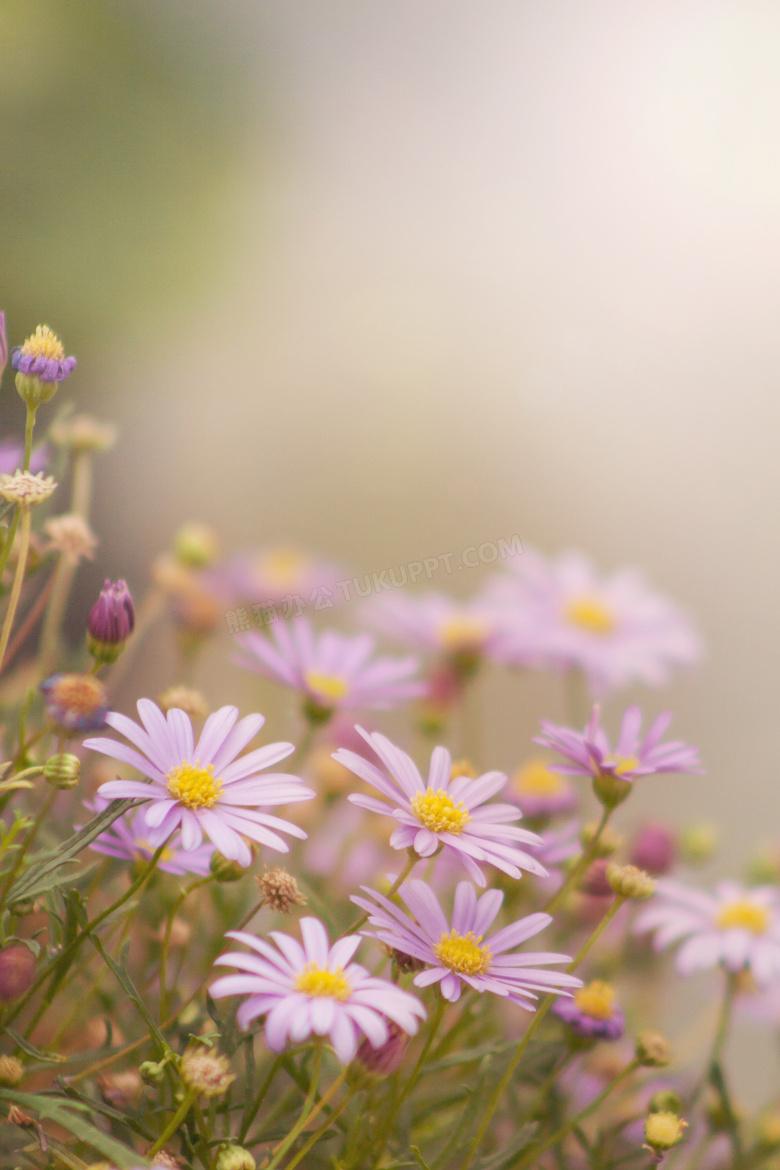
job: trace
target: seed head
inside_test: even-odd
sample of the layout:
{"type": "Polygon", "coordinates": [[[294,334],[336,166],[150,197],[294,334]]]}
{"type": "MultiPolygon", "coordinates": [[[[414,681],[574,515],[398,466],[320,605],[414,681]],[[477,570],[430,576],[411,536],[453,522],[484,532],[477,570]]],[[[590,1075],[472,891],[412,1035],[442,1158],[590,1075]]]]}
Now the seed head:
{"type": "Polygon", "coordinates": [[[0,476],[0,494],[10,503],[32,506],[43,502],[49,498],[58,486],[55,480],[51,476],[45,477],[42,472],[34,476],[31,472],[19,471],[12,475],[6,473],[0,476]]]}
{"type": "Polygon", "coordinates": [[[261,894],[261,904],[266,906],[278,913],[289,914],[294,906],[301,906],[306,904],[307,900],[299,889],[295,878],[284,870],[280,865],[276,865],[272,871],[264,866],[264,874],[256,876],[255,881],[261,894]]]}
{"type": "Polygon", "coordinates": [[[235,1079],[235,1075],[229,1072],[229,1063],[225,1056],[198,1045],[187,1049],[181,1059],[180,1074],[185,1087],[198,1095],[213,1097],[223,1094],[235,1079]]]}
{"type": "Polygon", "coordinates": [[[606,878],[613,892],[619,897],[631,899],[644,899],[650,897],[655,889],[655,881],[646,873],[632,865],[622,866],[613,863],[609,863],[606,870],[606,878]]]}
{"type": "Polygon", "coordinates": [[[79,413],[62,420],[51,427],[50,436],[55,444],[68,448],[76,452],[104,452],[113,447],[117,437],[116,427],[110,423],[101,423],[86,413],[79,413]]]}

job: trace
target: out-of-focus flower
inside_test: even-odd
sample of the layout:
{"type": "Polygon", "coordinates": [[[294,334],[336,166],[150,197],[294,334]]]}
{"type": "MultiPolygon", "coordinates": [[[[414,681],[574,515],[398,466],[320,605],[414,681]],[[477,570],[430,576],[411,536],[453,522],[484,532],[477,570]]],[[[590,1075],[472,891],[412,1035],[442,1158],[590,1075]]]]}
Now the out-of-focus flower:
{"type": "Polygon", "coordinates": [[[121,579],[114,583],[107,579],[98,599],[90,611],[87,622],[87,637],[90,654],[99,663],[111,663],[115,662],[135,627],[135,609],[132,597],[125,581],[121,579]]]}
{"type": "Polygon", "coordinates": [[[45,696],[47,716],[53,723],[67,731],[81,731],[100,730],[105,726],[108,707],[107,695],[103,684],[91,674],[64,673],[51,676],[39,685],[45,696]]]}
{"type": "Polygon", "coordinates": [[[197,522],[189,522],[181,527],[174,536],[173,548],[174,556],[181,564],[194,569],[202,569],[214,564],[219,554],[219,545],[217,536],[213,528],[205,524],[197,522]]]}
{"type": "Polygon", "coordinates": [[[660,876],[666,873],[673,867],[677,854],[676,839],[672,831],[663,825],[646,824],[637,834],[631,846],[630,859],[633,864],[655,876],[660,876]]]}
{"type": "Polygon", "coordinates": [[[663,878],[657,881],[657,893],[653,900],[638,916],[634,925],[635,932],[655,931],[654,944],[656,950],[661,950],[680,940],[685,940],[676,957],[676,969],[684,975],[721,965],[735,973],[748,968],[757,982],[763,985],[780,978],[780,893],[773,887],[745,888],[733,882],[720,882],[711,895],[669,879],[663,878]]]}
{"type": "MultiPolygon", "coordinates": [[[[155,851],[148,841],[148,829],[142,807],[136,811],[129,811],[115,821],[90,844],[90,848],[100,853],[131,862],[148,861],[155,851]]],[[[184,850],[177,835],[165,848],[158,861],[158,868],[170,874],[181,875],[190,873],[205,876],[209,873],[209,868],[214,846],[210,844],[204,844],[193,850],[184,850]]],[[[85,807],[94,813],[98,813],[107,807],[110,801],[97,795],[94,802],[85,802],[85,807]]]]}
{"type": "Polygon", "coordinates": [[[347,636],[331,629],[315,634],[308,619],[301,617],[290,623],[279,623],[274,627],[270,638],[256,631],[238,634],[235,639],[239,647],[238,664],[297,690],[304,696],[307,713],[313,718],[327,718],[336,708],[390,708],[424,693],[424,683],[412,677],[419,667],[415,658],[396,659],[374,656],[375,642],[369,634],[347,636]]]}
{"type": "Polygon", "coordinates": [[[468,673],[474,669],[482,656],[490,657],[496,638],[499,624],[493,609],[479,598],[463,603],[439,592],[411,595],[400,592],[387,592],[373,599],[365,608],[365,615],[375,628],[390,637],[416,650],[435,654],[452,662],[468,673]]]}
{"type": "Polygon", "coordinates": [[[208,705],[200,692],[184,686],[173,686],[168,688],[158,696],[158,703],[162,711],[166,713],[171,709],[176,707],[182,710],[192,719],[204,719],[208,713],[208,705]]]}
{"type": "Polygon", "coordinates": [[[593,897],[610,897],[613,892],[607,878],[607,871],[608,863],[606,859],[597,859],[590,864],[579,885],[579,889],[584,893],[593,897]]]}
{"type": "Polygon", "coordinates": [[[256,551],[240,554],[209,573],[211,585],[222,597],[250,602],[276,604],[280,605],[279,618],[289,616],[281,607],[281,603],[289,599],[296,604],[291,607],[291,613],[300,613],[301,607],[332,608],[339,595],[334,593],[338,583],[345,575],[342,567],[291,547],[270,547],[256,551]]]}
{"type": "Polygon", "coordinates": [[[600,695],[638,680],[655,686],[665,683],[671,668],[695,663],[701,655],[700,641],[689,619],[673,602],[649,588],[637,570],[624,569],[602,579],[588,560],[576,552],[566,552],[550,562],[534,551],[507,561],[507,571],[488,588],[487,594],[504,616],[502,636],[496,643],[496,655],[508,664],[524,666],[535,662],[553,669],[582,670],[593,693],[600,695]]]}
{"type": "Polygon", "coordinates": [[[44,502],[51,496],[58,486],[57,482],[51,477],[44,477],[41,473],[34,475],[29,472],[17,471],[13,474],[5,474],[0,476],[0,494],[8,501],[15,504],[34,505],[44,502]]]}
{"type": "Polygon", "coordinates": [[[699,865],[708,861],[717,851],[719,844],[719,832],[714,826],[705,824],[691,825],[683,831],[680,838],[680,846],[681,858],[687,865],[699,865]]]}
{"type": "Polygon", "coordinates": [[[533,820],[546,820],[553,816],[574,811],[577,806],[578,799],[574,788],[557,773],[551,770],[546,760],[537,757],[530,760],[512,776],[507,793],[511,799],[516,799],[526,817],[533,820]]]}
{"type": "Polygon", "coordinates": [[[636,900],[644,900],[652,895],[656,887],[655,881],[645,872],[632,865],[619,865],[613,862],[608,862],[606,869],[606,878],[613,892],[620,898],[636,900]]]}
{"type": "Polygon", "coordinates": [[[368,914],[371,925],[379,929],[368,935],[425,963],[427,968],[415,976],[414,983],[421,988],[439,982],[442,996],[453,1003],[459,999],[463,983],[480,993],[488,991],[531,1011],[538,992],[570,995],[572,989],[582,987],[582,981],[574,975],[541,969],[540,964],[566,964],[572,962],[569,956],[553,953],[524,953],[508,955],[508,951],[544,929],[553,919],[545,913],[534,913],[483,939],[503,903],[503,891],[489,890],[478,899],[472,883],[460,882],[456,889],[451,922],[447,919],[435,895],[424,881],[415,879],[402,884],[398,892],[412,916],[407,915],[381,894],[364,886],[367,899],[355,896],[350,899],[368,914]]]}
{"type": "Polygon", "coordinates": [[[520,810],[512,804],[484,804],[505,786],[508,778],[501,772],[488,772],[474,780],[464,775],[451,780],[451,755],[444,747],[436,747],[432,754],[427,785],[423,780],[413,760],[380,733],[361,733],[391,775],[391,779],[372,763],[351,751],[342,748],[333,756],[383,796],[384,800],[353,793],[347,798],[353,803],[401,822],[389,839],[394,849],[412,849],[421,857],[431,857],[442,846],[455,852],[473,880],[482,887],[487,883],[478,862],[487,863],[518,879],[523,869],[544,877],[547,872],[536,859],[515,844],[540,845],[540,838],[535,834],[508,824],[521,818],[520,810]]]}
{"type": "Polygon", "coordinates": [[[354,1059],[362,1033],[376,1049],[386,1044],[390,1038],[386,1019],[413,1035],[426,1014],[423,1006],[415,997],[383,979],[370,975],[365,968],[351,961],[361,941],[360,936],[347,936],[330,945],[326,930],[317,918],[305,917],[299,921],[302,943],[280,931],[269,934],[276,946],[244,931],[228,932],[228,937],[249,946],[255,955],[237,952],[220,955],[215,964],[238,968],[243,973],[220,977],[210,988],[212,998],[249,994],[237,1012],[237,1023],[244,1029],[260,1015],[266,1015],[265,1041],[271,1051],[280,1053],[288,1042],[299,1044],[310,1035],[328,1036],[338,1058],[345,1064],[354,1059]]]}
{"type": "Polygon", "coordinates": [[[117,430],[113,423],[102,423],[86,413],[78,413],[61,419],[53,424],[50,430],[50,438],[56,445],[67,448],[76,453],[89,451],[98,453],[108,451],[116,444],[117,430]]]}
{"type": "Polygon", "coordinates": [[[81,516],[75,513],[69,513],[47,519],[44,524],[44,530],[50,541],[49,548],[57,552],[70,564],[76,566],[84,559],[92,560],[98,541],[88,524],[81,516]]]}
{"type": "MultiPolygon", "coordinates": [[[[22,467],[24,455],[24,442],[16,439],[8,439],[0,443],[0,474],[12,474],[22,467]]],[[[44,444],[34,449],[31,454],[30,471],[34,474],[45,471],[49,461],[49,448],[44,444]]]]}
{"type": "Polygon", "coordinates": [[[659,743],[671,720],[671,713],[664,713],[654,721],[644,739],[640,741],[641,713],[638,707],[632,707],[625,711],[617,744],[613,751],[599,723],[599,706],[595,705],[588,723],[582,733],[542,720],[542,733],[534,741],[557,752],[570,762],[551,765],[552,769],[563,774],[585,776],[593,780],[595,793],[606,803],[618,803],[630,792],[630,783],[636,778],[658,773],[701,773],[697,750],[679,741],[659,743]]]}
{"type": "Polygon", "coordinates": [[[176,707],[165,716],[151,699],[140,699],[137,706],[142,726],[117,712],[107,713],[105,723],[128,739],[132,746],[107,738],[85,740],[84,746],[137,768],[151,783],[127,780],[110,781],[99,788],[99,795],[111,799],[138,798],[152,802],[144,809],[150,847],[157,849],[181,825],[181,844],[184,851],[199,848],[205,833],[223,856],[246,868],[253,858],[244,836],[283,853],[290,850],[278,831],[303,839],[307,834],[291,823],[259,809],[309,799],[315,795],[297,776],[279,773],[257,774],[291,754],[295,746],[288,743],[271,744],[239,757],[240,753],[266,722],[261,714],[251,714],[237,723],[239,709],[226,705],[208,718],[196,746],[190,718],[176,707]]]}
{"type": "Polygon", "coordinates": [[[24,1067],[18,1059],[12,1056],[4,1055],[0,1057],[0,1085],[12,1087],[19,1085],[24,1077],[24,1067]]]}
{"type": "Polygon", "coordinates": [[[646,1144],[643,1148],[651,1150],[659,1159],[670,1149],[681,1141],[688,1123],[671,1112],[655,1112],[649,1114],[644,1124],[644,1132],[646,1144]]]}
{"type": "Polygon", "coordinates": [[[624,1015],[616,1005],[614,989],[608,984],[601,981],[595,981],[575,991],[572,999],[558,999],[553,1006],[552,1010],[571,1030],[577,1036],[588,1039],[618,1040],[622,1037],[625,1025],[624,1015]]]}

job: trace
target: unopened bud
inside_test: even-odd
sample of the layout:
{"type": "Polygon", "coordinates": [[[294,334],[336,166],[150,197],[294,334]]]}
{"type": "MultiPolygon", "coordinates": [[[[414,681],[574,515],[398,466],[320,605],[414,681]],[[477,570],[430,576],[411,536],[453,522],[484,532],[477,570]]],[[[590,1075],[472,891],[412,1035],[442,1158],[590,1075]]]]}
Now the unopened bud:
{"type": "Polygon", "coordinates": [[[36,959],[29,947],[22,943],[13,943],[0,949],[0,1001],[7,1002],[14,1000],[26,992],[33,983],[36,964],[36,959]]]}
{"type": "Polygon", "coordinates": [[[612,890],[618,897],[630,899],[644,899],[651,896],[655,889],[655,882],[650,876],[633,865],[621,866],[614,863],[609,863],[606,870],[606,878],[612,890]]]}
{"type": "Polygon", "coordinates": [[[158,696],[158,703],[161,709],[165,712],[175,708],[182,710],[193,719],[205,719],[208,713],[208,705],[200,692],[184,686],[171,686],[158,696]]]}
{"type": "Polygon", "coordinates": [[[23,898],[12,903],[9,908],[11,913],[17,917],[23,917],[32,913],[39,907],[33,898],[23,898]]]}
{"type": "Polygon", "coordinates": [[[223,1094],[235,1079],[235,1075],[230,1073],[228,1061],[225,1056],[198,1045],[187,1049],[182,1057],[179,1069],[182,1081],[187,1089],[196,1094],[211,1097],[223,1094]]]}
{"type": "Polygon", "coordinates": [[[643,827],[636,836],[631,846],[630,859],[631,863],[654,876],[661,876],[671,869],[676,859],[677,847],[674,834],[664,826],[650,824],[643,827]]]}
{"type": "Polygon", "coordinates": [[[384,1044],[374,1048],[365,1037],[357,1048],[356,1059],[366,1072],[376,1077],[386,1077],[397,1071],[403,1060],[410,1041],[410,1036],[391,1020],[388,1027],[389,1034],[388,1039],[384,1044]]]}
{"type": "Polygon", "coordinates": [[[212,528],[204,524],[196,522],[184,524],[175,534],[173,547],[174,555],[177,561],[189,568],[196,569],[205,568],[213,564],[219,554],[219,547],[216,534],[212,528]]]}
{"type": "Polygon", "coordinates": [[[659,1157],[681,1141],[688,1123],[672,1112],[654,1112],[647,1117],[644,1124],[645,1148],[650,1150],[659,1157]]]}
{"type": "Polygon", "coordinates": [[[707,825],[699,825],[690,827],[683,832],[680,839],[680,848],[682,860],[691,865],[702,864],[711,858],[716,851],[719,843],[719,836],[717,831],[714,827],[707,825]]]}
{"type": "MultiPolygon", "coordinates": [[[[596,848],[595,857],[601,859],[610,857],[623,845],[623,837],[607,824],[600,834],[596,848]]],[[[591,821],[583,825],[581,832],[581,840],[584,847],[589,848],[596,835],[599,824],[595,821],[591,821]]]]}
{"type": "Polygon", "coordinates": [[[158,1086],[165,1080],[165,1075],[164,1064],[152,1061],[144,1061],[139,1067],[139,1073],[144,1083],[151,1086],[158,1086]]]}
{"type": "Polygon", "coordinates": [[[121,579],[114,583],[107,579],[97,601],[90,612],[87,623],[87,642],[89,651],[96,662],[108,664],[115,662],[134,629],[135,623],[135,610],[133,600],[125,581],[121,579]]]}
{"type": "Polygon", "coordinates": [[[218,1149],[215,1164],[215,1170],[256,1170],[256,1163],[254,1157],[243,1147],[229,1143],[223,1143],[218,1149]]]}
{"type": "Polygon", "coordinates": [[[210,864],[210,871],[217,881],[228,883],[238,881],[248,872],[248,868],[241,867],[237,861],[226,858],[222,854],[215,850],[211,857],[210,864]]]}
{"type": "Polygon", "coordinates": [[[582,892],[593,896],[604,897],[610,897],[613,891],[606,877],[607,861],[602,858],[593,862],[583,876],[579,888],[582,892]]]}
{"type": "Polygon", "coordinates": [[[647,1029],[638,1034],[636,1042],[636,1057],[643,1066],[650,1067],[663,1067],[669,1064],[672,1058],[670,1047],[665,1038],[660,1033],[647,1029]]]}
{"type": "Polygon", "coordinates": [[[682,1100],[676,1092],[670,1089],[663,1089],[656,1092],[652,1097],[649,1104],[649,1112],[670,1112],[679,1115],[682,1108],[682,1100]]]}
{"type": "Polygon", "coordinates": [[[278,913],[289,914],[294,906],[301,906],[306,904],[307,899],[301,892],[294,877],[288,873],[280,866],[276,865],[272,871],[264,866],[264,874],[256,876],[255,881],[261,895],[261,904],[270,908],[278,913]]]}
{"type": "Polygon", "coordinates": [[[25,1068],[17,1058],[5,1055],[0,1057],[0,1085],[12,1087],[19,1085],[23,1079],[25,1068]]]}
{"type": "Polygon", "coordinates": [[[60,789],[72,789],[78,785],[80,774],[80,759],[71,753],[61,753],[48,758],[43,767],[43,774],[45,779],[52,787],[60,789]]]}

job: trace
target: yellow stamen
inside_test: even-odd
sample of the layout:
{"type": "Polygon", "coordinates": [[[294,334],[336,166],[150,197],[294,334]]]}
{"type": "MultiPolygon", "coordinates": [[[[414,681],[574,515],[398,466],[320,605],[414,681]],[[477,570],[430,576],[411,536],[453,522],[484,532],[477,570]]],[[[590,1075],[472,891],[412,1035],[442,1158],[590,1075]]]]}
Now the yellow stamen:
{"type": "Polygon", "coordinates": [[[61,342],[57,336],[48,326],[39,325],[31,336],[27,338],[21,347],[21,353],[25,356],[42,357],[49,360],[62,361],[65,357],[65,352],[61,342]]]}
{"type": "Polygon", "coordinates": [[[556,773],[551,771],[546,762],[541,758],[534,758],[517,771],[513,779],[513,788],[520,794],[543,796],[558,796],[565,786],[561,777],[556,773]]]}
{"type": "Polygon", "coordinates": [[[258,562],[259,575],[267,579],[275,588],[290,588],[297,585],[310,563],[308,559],[293,549],[280,548],[260,558],[258,562]]]}
{"type": "Polygon", "coordinates": [[[721,906],[714,921],[720,929],[741,928],[758,935],[765,933],[768,927],[770,919],[769,909],[746,899],[739,899],[721,906]]]}
{"type": "Polygon", "coordinates": [[[461,801],[456,805],[448,794],[441,787],[435,791],[429,786],[425,792],[418,791],[411,801],[411,808],[420,823],[426,828],[436,833],[445,832],[459,835],[472,818],[461,801]]]}
{"type": "Polygon", "coordinates": [[[634,756],[625,757],[615,756],[608,763],[614,765],[614,771],[616,775],[621,776],[633,771],[640,766],[641,762],[638,757],[634,756]]]}
{"type": "Polygon", "coordinates": [[[198,760],[193,763],[184,761],[167,773],[167,787],[170,795],[190,809],[211,808],[217,803],[222,791],[222,781],[214,778],[214,768],[211,764],[203,768],[198,760]]]}
{"type": "MultiPolygon", "coordinates": [[[[138,838],[135,843],[138,850],[142,852],[147,850],[151,855],[156,851],[146,839],[138,838]]],[[[159,862],[166,862],[172,860],[175,855],[174,851],[168,848],[164,848],[158,859],[159,862]]]]}
{"type": "Polygon", "coordinates": [[[305,672],[304,678],[307,685],[312,691],[316,692],[317,696],[328,701],[336,701],[344,698],[349,689],[348,683],[340,676],[321,673],[317,671],[310,670],[305,672]]]}
{"type": "Polygon", "coordinates": [[[339,967],[333,972],[320,968],[313,962],[307,964],[295,980],[294,989],[311,998],[318,997],[332,998],[343,1002],[348,998],[351,992],[351,987],[343,969],[339,967]]]}
{"type": "Polygon", "coordinates": [[[478,774],[468,759],[460,759],[452,762],[450,773],[450,781],[465,775],[470,779],[476,779],[478,774]]]}
{"type": "Polygon", "coordinates": [[[434,953],[441,964],[458,973],[474,975],[483,973],[489,966],[492,959],[491,951],[487,945],[480,945],[483,936],[475,937],[472,931],[464,936],[452,930],[448,933],[444,933],[434,947],[434,953]]]}
{"type": "Polygon", "coordinates": [[[615,627],[615,619],[611,611],[598,597],[584,595],[570,600],[565,606],[564,615],[569,622],[597,635],[605,635],[611,633],[615,627]]]}
{"type": "Polygon", "coordinates": [[[461,615],[446,619],[439,628],[439,635],[442,646],[446,651],[451,652],[470,649],[475,650],[480,648],[489,631],[487,623],[482,619],[468,615],[461,615]]]}
{"type": "Polygon", "coordinates": [[[598,1020],[608,1020],[613,1017],[615,1010],[614,1004],[615,994],[613,988],[607,983],[600,981],[594,981],[574,993],[574,1001],[579,1010],[589,1017],[598,1020]]]}

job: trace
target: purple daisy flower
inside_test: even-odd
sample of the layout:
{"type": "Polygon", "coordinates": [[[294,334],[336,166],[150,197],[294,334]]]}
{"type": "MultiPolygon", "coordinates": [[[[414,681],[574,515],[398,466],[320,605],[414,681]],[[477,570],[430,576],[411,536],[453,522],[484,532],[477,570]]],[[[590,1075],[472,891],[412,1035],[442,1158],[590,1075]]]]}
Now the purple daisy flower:
{"type": "Polygon", "coordinates": [[[228,953],[216,958],[216,964],[236,967],[244,973],[222,976],[209,988],[212,998],[249,994],[236,1014],[239,1026],[245,1029],[257,1016],[266,1015],[265,1040],[270,1051],[281,1052],[287,1043],[300,1044],[311,1035],[328,1036],[338,1058],[345,1064],[354,1060],[362,1034],[375,1049],[385,1045],[391,1037],[387,1019],[413,1035],[427,1012],[419,1000],[385,980],[371,975],[362,965],[350,962],[362,939],[358,936],[347,936],[330,945],[325,927],[314,916],[300,919],[301,943],[286,933],[270,932],[275,946],[247,932],[228,932],[227,937],[249,946],[256,954],[228,953]]]}
{"type": "Polygon", "coordinates": [[[519,820],[522,814],[514,804],[482,805],[507,784],[506,774],[493,771],[474,779],[462,774],[451,780],[452,760],[446,748],[437,746],[432,754],[427,785],[412,759],[380,733],[369,734],[358,727],[360,733],[390,773],[391,779],[372,763],[352,751],[341,749],[332,757],[382,794],[383,800],[360,794],[350,794],[348,800],[372,812],[395,818],[400,824],[390,837],[390,845],[396,849],[413,849],[420,857],[430,857],[442,847],[453,850],[477,885],[484,886],[487,882],[477,862],[486,862],[517,879],[524,869],[542,877],[548,873],[534,857],[517,847],[516,842],[536,846],[542,842],[536,834],[507,823],[519,820]]]}
{"type": "Polygon", "coordinates": [[[610,985],[601,981],[594,981],[574,992],[572,999],[558,999],[552,1008],[552,1012],[567,1025],[575,1035],[592,1040],[619,1040],[624,1033],[625,1021],[623,1014],[616,1006],[614,991],[610,985]]]}
{"type": "Polygon", "coordinates": [[[308,619],[301,617],[290,623],[280,623],[274,626],[270,638],[256,631],[239,634],[235,639],[241,651],[235,660],[240,665],[271,678],[303,693],[310,713],[329,713],[337,708],[389,708],[422,695],[426,689],[424,683],[412,677],[419,667],[415,658],[394,659],[387,657],[373,657],[376,642],[369,634],[347,636],[330,629],[316,635],[308,619]]]}
{"type": "Polygon", "coordinates": [[[671,667],[694,664],[701,656],[700,641],[689,619],[672,601],[650,589],[636,569],[624,569],[602,578],[590,562],[578,552],[565,552],[552,562],[529,550],[524,555],[507,562],[508,572],[493,581],[487,595],[504,612],[503,637],[497,645],[497,657],[510,665],[525,666],[532,662],[556,669],[580,669],[595,694],[602,695],[637,680],[657,687],[667,680],[671,667]]]}
{"type": "Polygon", "coordinates": [[[499,624],[494,609],[478,598],[462,603],[437,591],[414,596],[398,592],[381,595],[365,607],[366,616],[378,630],[416,649],[450,657],[488,653],[496,637],[499,624]]]}
{"type": "Polygon", "coordinates": [[[368,935],[425,964],[429,968],[416,974],[414,984],[422,988],[439,982],[442,996],[453,1003],[458,1000],[464,983],[480,993],[488,991],[533,1012],[538,992],[571,995],[571,989],[582,987],[582,981],[571,974],[541,969],[539,964],[568,964],[572,959],[567,955],[546,952],[513,954],[506,953],[543,929],[553,920],[545,913],[532,914],[500,930],[482,941],[503,903],[504,893],[493,888],[478,898],[472,884],[464,880],[456,888],[451,922],[447,919],[435,895],[424,881],[415,879],[401,885],[398,893],[413,917],[407,915],[381,894],[362,886],[368,898],[352,897],[352,901],[369,914],[369,922],[378,929],[368,935]]]}
{"type": "Polygon", "coordinates": [[[213,588],[223,597],[272,606],[288,600],[331,608],[336,587],[345,574],[342,567],[291,547],[270,547],[240,554],[206,574],[213,588]]]}
{"type": "MultiPolygon", "coordinates": [[[[91,843],[90,848],[105,855],[131,862],[148,861],[155,851],[148,842],[148,831],[143,808],[133,812],[129,811],[115,821],[91,843]]],[[[213,844],[205,844],[186,852],[182,847],[178,836],[170,841],[157,863],[162,871],[176,875],[193,874],[205,876],[210,872],[211,857],[215,851],[213,844]]],[[[109,801],[98,796],[93,802],[85,802],[85,807],[94,813],[99,813],[109,805],[109,801]]]]}
{"type": "Polygon", "coordinates": [[[780,894],[776,888],[768,886],[745,888],[735,882],[720,882],[711,895],[678,882],[663,878],[658,880],[655,895],[637,917],[634,926],[635,933],[655,930],[654,947],[659,951],[682,939],[686,940],[677,954],[676,969],[684,975],[722,965],[732,973],[748,967],[756,980],[761,985],[780,979],[780,894]]]}
{"type": "Polygon", "coordinates": [[[41,382],[62,382],[67,378],[76,366],[76,357],[66,357],[62,344],[59,339],[48,326],[39,325],[34,333],[21,345],[12,349],[12,364],[14,369],[23,374],[37,378],[41,382]]]}
{"type": "Polygon", "coordinates": [[[660,744],[661,738],[671,722],[671,712],[663,713],[653,722],[644,739],[640,741],[642,717],[639,707],[631,707],[624,714],[617,744],[613,751],[599,723],[600,714],[599,706],[595,705],[588,723],[583,732],[577,732],[542,720],[543,735],[535,738],[535,742],[556,751],[571,762],[567,765],[551,765],[553,770],[562,774],[586,776],[596,779],[607,776],[628,782],[642,776],[665,772],[686,773],[702,773],[697,749],[678,741],[660,744]]]}
{"type": "Polygon", "coordinates": [[[237,723],[238,709],[227,705],[208,717],[196,746],[191,721],[184,711],[174,707],[165,715],[151,699],[140,699],[137,706],[142,726],[118,712],[108,712],[105,722],[131,742],[132,747],[109,738],[86,739],[83,746],[136,767],[151,783],[120,779],[103,784],[97,794],[108,799],[141,798],[152,802],[144,809],[149,844],[156,850],[181,825],[181,847],[188,851],[200,848],[205,833],[223,856],[246,868],[251,862],[251,853],[244,836],[283,853],[290,850],[279,831],[304,840],[307,834],[293,824],[258,809],[309,799],[315,795],[297,776],[281,773],[257,774],[294,752],[292,743],[273,743],[236,758],[266,722],[261,714],[250,714],[237,723]]]}
{"type": "Polygon", "coordinates": [[[507,795],[521,806],[526,817],[535,820],[548,820],[554,816],[572,812],[578,807],[578,796],[573,786],[550,767],[547,760],[537,757],[526,762],[512,777],[507,795]]]}

